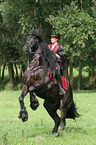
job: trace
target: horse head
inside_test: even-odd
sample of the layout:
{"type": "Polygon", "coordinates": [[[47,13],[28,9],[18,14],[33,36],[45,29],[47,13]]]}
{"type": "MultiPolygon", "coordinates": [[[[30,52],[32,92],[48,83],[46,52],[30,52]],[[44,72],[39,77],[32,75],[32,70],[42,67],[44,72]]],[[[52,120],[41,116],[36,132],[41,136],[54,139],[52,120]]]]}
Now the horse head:
{"type": "Polygon", "coordinates": [[[34,26],[31,31],[31,34],[38,34],[39,32],[39,27],[36,31],[34,28],[34,26]]]}
{"type": "Polygon", "coordinates": [[[34,27],[31,32],[27,38],[27,40],[23,48],[23,51],[27,53],[31,53],[35,51],[36,51],[37,47],[38,49],[38,44],[39,40],[37,36],[38,36],[39,30],[38,28],[38,30],[34,30],[34,27]]]}
{"type": "Polygon", "coordinates": [[[47,42],[45,41],[43,35],[39,33],[39,27],[36,31],[34,28],[32,28],[31,33],[30,33],[24,46],[23,49],[25,53],[30,53],[31,55],[31,59],[33,59],[33,56],[38,53],[39,54],[42,61],[43,66],[44,65],[46,71],[48,67],[49,67],[51,71],[52,69],[55,75],[55,62],[56,64],[55,54],[51,51],[49,50],[47,42]]]}

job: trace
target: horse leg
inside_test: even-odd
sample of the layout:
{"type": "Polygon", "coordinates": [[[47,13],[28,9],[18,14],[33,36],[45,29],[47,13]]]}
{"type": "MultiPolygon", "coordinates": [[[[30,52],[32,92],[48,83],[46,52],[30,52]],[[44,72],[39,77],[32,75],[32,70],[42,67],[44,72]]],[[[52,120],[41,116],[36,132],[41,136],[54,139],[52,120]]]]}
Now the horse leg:
{"type": "Polygon", "coordinates": [[[65,119],[68,111],[72,103],[71,99],[68,94],[67,95],[63,97],[60,101],[60,105],[61,115],[61,121],[60,126],[63,130],[66,124],[66,120],[65,119]]]}
{"type": "Polygon", "coordinates": [[[30,92],[30,107],[34,110],[36,110],[39,105],[39,103],[37,99],[33,93],[34,92],[30,92]]]}
{"type": "Polygon", "coordinates": [[[23,122],[27,121],[28,119],[28,114],[24,105],[24,100],[23,102],[25,95],[26,97],[27,91],[27,90],[24,84],[22,91],[22,92],[19,98],[20,107],[21,109],[20,108],[19,118],[21,118],[23,122]]]}
{"type": "Polygon", "coordinates": [[[64,128],[66,124],[65,116],[66,118],[67,109],[66,108],[64,109],[63,107],[62,100],[61,98],[60,104],[61,116],[61,121],[60,125],[61,129],[65,130],[64,129],[64,128]]]}
{"type": "Polygon", "coordinates": [[[54,121],[55,123],[55,125],[52,131],[52,133],[56,133],[58,130],[58,128],[60,124],[61,119],[60,118],[57,113],[56,114],[57,109],[56,105],[47,100],[44,101],[44,106],[47,111],[54,121]]]}

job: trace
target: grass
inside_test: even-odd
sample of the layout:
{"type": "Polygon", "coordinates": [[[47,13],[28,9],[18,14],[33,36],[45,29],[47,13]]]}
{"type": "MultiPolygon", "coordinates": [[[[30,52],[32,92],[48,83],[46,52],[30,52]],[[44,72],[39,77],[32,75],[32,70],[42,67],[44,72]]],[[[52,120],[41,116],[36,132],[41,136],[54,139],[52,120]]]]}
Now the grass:
{"type": "MultiPolygon", "coordinates": [[[[0,145],[51,145],[91,145],[96,145],[96,94],[96,90],[92,91],[86,90],[88,91],[79,91],[81,92],[74,91],[74,99],[78,108],[78,112],[81,114],[81,118],[76,119],[76,121],[68,119],[67,118],[67,123],[64,131],[63,131],[59,129],[59,137],[58,134],[51,134],[52,128],[53,130],[54,123],[50,116],[48,115],[46,111],[43,107],[43,100],[39,98],[38,99],[40,104],[39,108],[35,111],[31,110],[29,106],[29,95],[26,96],[25,100],[24,100],[27,111],[28,111],[29,117],[28,121],[24,123],[20,120],[18,119],[19,109],[19,105],[18,98],[21,92],[21,91],[17,90],[19,91],[1,91],[0,94],[0,145]]],[[[59,110],[58,113],[60,113],[59,110]]]]}

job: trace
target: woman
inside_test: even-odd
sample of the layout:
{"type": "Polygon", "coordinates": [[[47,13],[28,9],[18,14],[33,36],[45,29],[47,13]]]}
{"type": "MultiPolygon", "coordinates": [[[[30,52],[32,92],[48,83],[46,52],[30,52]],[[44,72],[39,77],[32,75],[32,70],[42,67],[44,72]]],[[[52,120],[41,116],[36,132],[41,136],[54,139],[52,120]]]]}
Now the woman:
{"type": "Polygon", "coordinates": [[[48,45],[48,46],[51,52],[52,50],[54,52],[58,63],[56,63],[57,68],[56,73],[56,78],[58,82],[59,87],[59,91],[60,95],[64,95],[63,94],[65,95],[66,93],[64,89],[65,88],[62,88],[61,74],[62,75],[63,75],[63,71],[65,67],[65,63],[63,62],[65,62],[64,55],[64,49],[62,45],[61,45],[57,42],[59,38],[60,40],[60,35],[58,34],[53,33],[52,35],[51,33],[51,44],[48,45]]]}

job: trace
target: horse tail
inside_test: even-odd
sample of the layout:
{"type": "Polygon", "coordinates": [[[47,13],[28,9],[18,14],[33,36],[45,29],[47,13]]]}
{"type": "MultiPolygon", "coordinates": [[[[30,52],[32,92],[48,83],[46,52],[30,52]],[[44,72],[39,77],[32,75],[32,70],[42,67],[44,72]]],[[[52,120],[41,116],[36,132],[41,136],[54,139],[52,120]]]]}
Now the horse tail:
{"type": "Polygon", "coordinates": [[[67,113],[66,118],[69,118],[74,119],[79,117],[80,115],[77,111],[76,105],[75,104],[73,100],[72,103],[67,113]]]}

